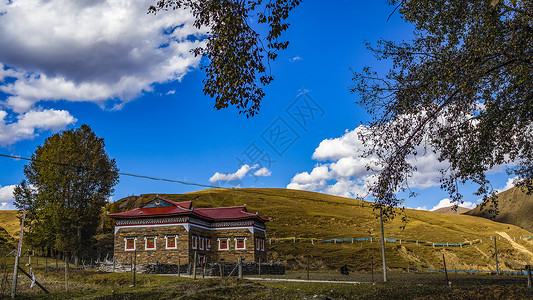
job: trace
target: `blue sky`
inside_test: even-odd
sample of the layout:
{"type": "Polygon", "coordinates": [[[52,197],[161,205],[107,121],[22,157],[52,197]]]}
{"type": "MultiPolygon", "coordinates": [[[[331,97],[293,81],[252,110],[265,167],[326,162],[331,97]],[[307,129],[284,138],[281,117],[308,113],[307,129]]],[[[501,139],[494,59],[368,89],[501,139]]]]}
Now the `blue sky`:
{"type": "MultiPolygon", "coordinates": [[[[290,41],[288,49],[282,52],[271,67],[276,80],[265,89],[266,94],[259,114],[251,119],[245,117],[232,108],[218,111],[213,108],[214,100],[202,94],[204,72],[198,68],[201,61],[188,51],[202,43],[189,37],[206,33],[192,26],[192,18],[185,12],[169,12],[152,16],[145,13],[150,1],[117,1],[16,0],[0,4],[0,153],[28,157],[45,138],[59,131],[87,124],[106,141],[106,149],[124,172],[218,186],[298,188],[352,197],[363,194],[370,175],[361,169],[365,163],[354,154],[359,145],[354,130],[370,118],[355,103],[357,96],[349,92],[353,70],[360,70],[366,65],[385,72],[388,62],[377,62],[364,45],[364,41],[374,42],[378,39],[409,40],[412,36],[412,26],[402,21],[398,13],[387,19],[393,8],[380,1],[336,1],[327,5],[318,1],[305,1],[292,12],[290,29],[282,36],[290,41]],[[181,25],[173,34],[162,34],[165,28],[181,25]]],[[[446,194],[439,190],[436,175],[439,163],[429,156],[413,179],[413,185],[420,196],[406,201],[408,207],[429,209],[446,203],[446,194]]],[[[182,193],[202,189],[198,187],[122,176],[112,199],[145,193],[182,193]]],[[[0,157],[0,209],[11,209],[12,187],[23,179],[23,162],[0,157]]],[[[498,168],[490,176],[496,189],[508,187],[508,176],[498,168]]],[[[476,203],[470,186],[465,186],[465,201],[476,203]]]]}

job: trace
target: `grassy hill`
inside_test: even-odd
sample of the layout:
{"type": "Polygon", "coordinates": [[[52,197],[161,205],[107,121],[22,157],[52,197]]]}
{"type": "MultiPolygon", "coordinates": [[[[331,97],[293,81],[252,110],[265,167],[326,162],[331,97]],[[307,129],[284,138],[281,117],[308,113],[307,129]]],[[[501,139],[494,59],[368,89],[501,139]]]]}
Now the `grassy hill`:
{"type": "MultiPolygon", "coordinates": [[[[206,207],[229,206],[246,204],[249,212],[259,212],[261,216],[270,218],[267,234],[273,240],[269,248],[272,259],[285,261],[291,266],[303,266],[306,262],[304,255],[311,255],[313,267],[338,267],[346,263],[353,268],[364,269],[369,267],[371,256],[376,264],[380,255],[380,245],[374,240],[380,236],[379,221],[369,202],[304,191],[280,189],[209,189],[185,194],[159,194],[159,196],[176,201],[193,201],[193,207],[206,207]],[[368,238],[373,237],[374,242],[322,243],[324,239],[368,238]]],[[[457,269],[495,269],[493,236],[497,236],[500,265],[501,269],[517,269],[528,263],[533,263],[532,242],[518,238],[533,235],[532,233],[515,226],[495,222],[479,217],[454,214],[439,214],[432,212],[406,209],[405,214],[407,218],[406,224],[399,218],[385,224],[386,238],[402,239],[403,243],[387,243],[386,250],[390,268],[405,268],[412,266],[435,268],[442,268],[442,252],[446,253],[448,263],[457,269]],[[477,244],[460,247],[433,247],[432,244],[410,243],[405,240],[441,243],[458,243],[480,240],[477,244]]],[[[154,198],[156,194],[146,194],[139,196],[132,196],[119,200],[114,204],[113,211],[121,211],[138,207],[154,198]]]]}
{"type": "Polygon", "coordinates": [[[448,206],[450,207],[443,207],[432,211],[436,213],[447,214],[462,214],[467,212],[471,210],[470,209],[463,207],[457,207],[454,211],[453,206],[448,206]]]}
{"type": "Polygon", "coordinates": [[[478,207],[465,214],[492,219],[495,221],[505,223],[512,224],[533,232],[533,195],[528,195],[522,191],[518,186],[498,194],[497,200],[499,212],[496,216],[488,212],[490,205],[487,205],[482,211],[478,205],[478,207]]]}

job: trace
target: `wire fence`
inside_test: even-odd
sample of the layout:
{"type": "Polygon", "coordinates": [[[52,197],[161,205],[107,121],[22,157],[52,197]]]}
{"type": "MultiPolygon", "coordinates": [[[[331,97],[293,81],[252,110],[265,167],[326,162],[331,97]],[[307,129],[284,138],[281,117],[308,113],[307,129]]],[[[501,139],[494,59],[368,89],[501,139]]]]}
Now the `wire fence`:
{"type": "MultiPolygon", "coordinates": [[[[269,244],[282,241],[303,242],[308,242],[312,244],[323,243],[331,243],[336,244],[360,242],[381,242],[381,239],[376,237],[367,237],[345,238],[330,238],[328,239],[300,237],[273,237],[269,238],[269,244]]],[[[482,237],[480,238],[462,242],[439,242],[407,239],[389,238],[385,238],[386,243],[412,244],[435,247],[459,247],[470,246],[484,242],[482,240],[491,241],[496,237],[489,236],[491,237],[482,237]]],[[[519,240],[529,240],[533,239],[533,236],[521,236],[517,237],[513,237],[510,239],[514,241],[519,240]]],[[[502,236],[497,236],[497,240],[502,240],[502,236]]]]}

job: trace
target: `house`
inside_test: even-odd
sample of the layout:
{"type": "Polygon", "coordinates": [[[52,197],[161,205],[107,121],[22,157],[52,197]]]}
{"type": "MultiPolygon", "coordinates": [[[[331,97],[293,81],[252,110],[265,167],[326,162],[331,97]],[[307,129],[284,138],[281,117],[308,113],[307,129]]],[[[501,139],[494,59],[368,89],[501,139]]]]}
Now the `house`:
{"type": "Polygon", "coordinates": [[[139,208],[119,213],[108,215],[115,220],[114,239],[114,255],[116,263],[130,264],[134,252],[138,264],[153,264],[158,263],[178,265],[178,261],[182,264],[193,263],[195,255],[198,263],[223,261],[228,262],[237,262],[239,257],[249,262],[267,261],[266,236],[266,228],[265,223],[269,220],[252,213],[247,212],[246,205],[230,207],[204,208],[194,208],[191,201],[181,202],[175,202],[157,196],[153,201],[139,208]]]}

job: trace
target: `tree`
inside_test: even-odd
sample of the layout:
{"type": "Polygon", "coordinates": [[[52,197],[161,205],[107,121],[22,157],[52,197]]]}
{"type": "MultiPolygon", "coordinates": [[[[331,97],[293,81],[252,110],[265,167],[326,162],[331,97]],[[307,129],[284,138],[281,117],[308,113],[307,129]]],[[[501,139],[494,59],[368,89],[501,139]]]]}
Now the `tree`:
{"type": "Polygon", "coordinates": [[[25,200],[27,208],[28,232],[27,239],[33,247],[52,249],[64,252],[74,253],[78,257],[90,248],[92,238],[96,232],[102,210],[107,200],[113,192],[113,188],[118,181],[118,169],[114,159],[110,159],[104,148],[105,144],[103,139],[96,136],[89,126],[83,124],[80,128],[64,131],[47,138],[42,146],[38,147],[31,157],[31,162],[23,168],[27,182],[23,181],[15,190],[15,206],[21,208],[25,200]]]}
{"type": "Polygon", "coordinates": [[[442,170],[441,187],[449,193],[455,204],[462,203],[460,185],[470,181],[478,185],[477,194],[483,196],[485,200],[495,194],[486,175],[489,170],[497,166],[511,165],[510,171],[518,176],[518,184],[532,192],[533,161],[533,5],[531,1],[448,0],[444,1],[406,0],[402,1],[392,0],[389,4],[401,6],[399,12],[406,21],[413,23],[416,29],[414,41],[398,42],[379,40],[376,45],[367,45],[378,59],[390,60],[392,66],[386,76],[381,76],[368,67],[354,74],[351,91],[360,95],[359,103],[374,117],[370,124],[371,130],[361,138],[373,149],[366,154],[378,157],[379,163],[368,167],[379,171],[378,179],[370,190],[378,203],[393,206],[401,202],[395,192],[409,189],[409,177],[415,168],[406,161],[408,157],[416,156],[426,151],[435,151],[439,156],[439,160],[448,162],[448,168],[442,170]]]}
{"type": "Polygon", "coordinates": [[[163,10],[184,8],[191,11],[195,18],[194,25],[198,28],[205,27],[209,28],[209,35],[205,38],[206,42],[205,47],[200,47],[194,50],[195,55],[203,55],[209,60],[208,64],[203,66],[206,72],[203,93],[215,98],[215,108],[220,109],[233,105],[248,117],[256,114],[259,110],[261,102],[265,94],[262,87],[268,85],[274,78],[270,71],[270,62],[276,59],[278,51],[288,48],[289,41],[280,41],[280,36],[290,25],[284,21],[288,18],[290,12],[299,4],[301,0],[270,0],[265,4],[263,0],[238,1],[234,0],[158,0],[155,6],[149,7],[149,12],[154,14],[163,10]],[[262,36],[250,23],[256,21],[258,26],[264,24],[268,27],[266,36],[262,36]]]}

